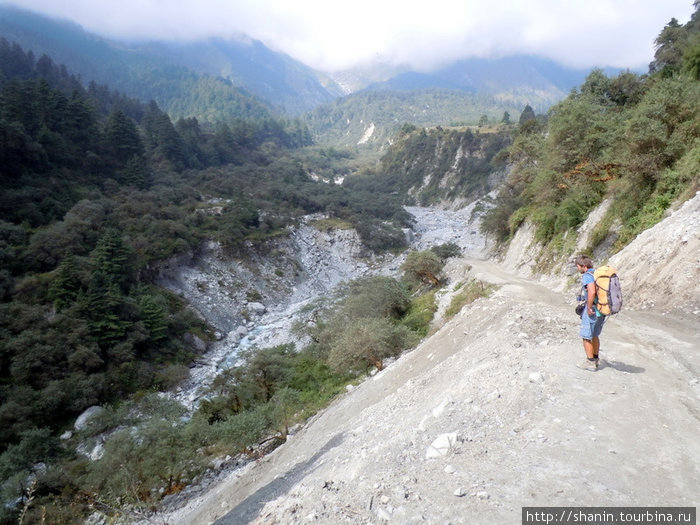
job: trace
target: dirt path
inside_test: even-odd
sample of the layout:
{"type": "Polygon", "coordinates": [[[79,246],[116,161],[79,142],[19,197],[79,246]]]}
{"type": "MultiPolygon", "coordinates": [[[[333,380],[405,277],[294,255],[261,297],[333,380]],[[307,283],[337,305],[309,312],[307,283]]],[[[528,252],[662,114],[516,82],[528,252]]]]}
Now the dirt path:
{"type": "MultiPolygon", "coordinates": [[[[575,367],[584,358],[571,299],[531,281],[514,276],[490,262],[470,261],[472,275],[501,285],[498,292],[465,308],[420,346],[334,402],[280,448],[166,519],[170,524],[313,523],[519,523],[522,506],[657,506],[696,506],[700,501],[700,373],[700,327],[696,321],[672,321],[629,309],[608,321],[601,338],[603,365],[595,374],[575,367]]],[[[456,280],[466,272],[458,267],[456,280]]]]}

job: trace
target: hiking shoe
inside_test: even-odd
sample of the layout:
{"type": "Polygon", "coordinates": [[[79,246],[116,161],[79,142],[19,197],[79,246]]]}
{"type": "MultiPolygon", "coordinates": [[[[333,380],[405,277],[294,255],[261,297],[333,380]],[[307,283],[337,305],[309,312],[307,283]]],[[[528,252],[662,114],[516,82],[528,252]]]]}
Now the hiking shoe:
{"type": "Polygon", "coordinates": [[[581,363],[577,366],[578,368],[589,371],[596,371],[598,367],[598,363],[595,361],[590,361],[587,359],[581,363]]]}

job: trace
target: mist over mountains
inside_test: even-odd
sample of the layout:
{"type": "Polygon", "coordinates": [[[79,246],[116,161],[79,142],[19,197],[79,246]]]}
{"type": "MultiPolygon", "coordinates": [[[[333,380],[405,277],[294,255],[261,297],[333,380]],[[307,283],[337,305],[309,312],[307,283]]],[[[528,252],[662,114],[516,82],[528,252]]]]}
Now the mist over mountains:
{"type": "Polygon", "coordinates": [[[582,82],[589,71],[563,67],[549,60],[528,56],[460,60],[432,72],[400,71],[369,65],[365,68],[331,73],[317,71],[282,53],[271,50],[262,43],[242,35],[237,39],[209,39],[190,42],[117,42],[89,33],[75,23],[53,19],[14,7],[0,6],[0,36],[31,51],[38,57],[45,54],[80,76],[83,82],[95,81],[146,101],[152,99],[174,116],[191,116],[174,99],[186,97],[182,85],[201,83],[203,78],[224,90],[236,90],[263,100],[272,112],[294,116],[313,110],[350,93],[368,91],[445,89],[461,93],[490,96],[499,101],[512,103],[521,108],[528,103],[541,113],[582,82]]]}

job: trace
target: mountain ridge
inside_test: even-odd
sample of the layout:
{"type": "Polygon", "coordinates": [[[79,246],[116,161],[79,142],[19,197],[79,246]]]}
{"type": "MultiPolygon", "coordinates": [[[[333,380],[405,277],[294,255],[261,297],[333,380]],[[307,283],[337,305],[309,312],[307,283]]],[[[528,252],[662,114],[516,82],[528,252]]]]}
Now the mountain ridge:
{"type": "Polygon", "coordinates": [[[475,58],[454,62],[430,73],[412,71],[375,64],[344,71],[326,72],[315,70],[281,52],[271,50],[262,43],[242,35],[230,39],[214,38],[189,42],[169,42],[165,41],[133,42],[110,40],[88,32],[75,23],[46,17],[17,7],[0,6],[0,35],[39,55],[46,53],[57,63],[64,64],[87,82],[92,80],[109,85],[131,96],[138,96],[146,100],[153,98],[168,111],[167,100],[154,88],[137,87],[138,78],[130,68],[155,68],[172,75],[181,76],[194,73],[222,79],[266,101],[273,107],[295,116],[327,104],[344,95],[364,90],[393,89],[409,90],[439,88],[514,99],[523,107],[527,103],[542,112],[562,98],[585,77],[586,71],[567,68],[548,60],[528,56],[498,58],[493,60],[475,58]]]}

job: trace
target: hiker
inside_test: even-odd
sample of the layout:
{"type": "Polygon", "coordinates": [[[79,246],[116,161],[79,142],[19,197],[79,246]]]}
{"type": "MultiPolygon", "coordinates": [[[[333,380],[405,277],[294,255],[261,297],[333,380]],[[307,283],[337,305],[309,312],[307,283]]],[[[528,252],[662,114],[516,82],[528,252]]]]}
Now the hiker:
{"type": "Polygon", "coordinates": [[[578,271],[582,276],[582,297],[579,299],[585,302],[584,308],[581,317],[580,335],[583,340],[583,345],[586,356],[586,360],[581,364],[577,366],[582,369],[590,371],[597,371],[599,364],[599,358],[600,342],[599,337],[606,319],[606,317],[600,313],[596,305],[596,288],[594,274],[593,262],[589,257],[581,255],[574,260],[578,271]]]}

